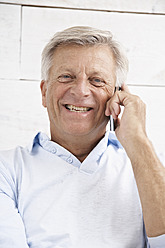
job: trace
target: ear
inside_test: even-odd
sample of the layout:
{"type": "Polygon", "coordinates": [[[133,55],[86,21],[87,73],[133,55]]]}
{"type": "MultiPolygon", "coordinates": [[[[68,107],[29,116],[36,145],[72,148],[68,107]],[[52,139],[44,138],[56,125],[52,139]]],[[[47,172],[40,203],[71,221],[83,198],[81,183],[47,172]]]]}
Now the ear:
{"type": "Polygon", "coordinates": [[[45,107],[47,107],[46,100],[47,84],[47,81],[42,80],[40,86],[42,97],[42,105],[45,107]]]}

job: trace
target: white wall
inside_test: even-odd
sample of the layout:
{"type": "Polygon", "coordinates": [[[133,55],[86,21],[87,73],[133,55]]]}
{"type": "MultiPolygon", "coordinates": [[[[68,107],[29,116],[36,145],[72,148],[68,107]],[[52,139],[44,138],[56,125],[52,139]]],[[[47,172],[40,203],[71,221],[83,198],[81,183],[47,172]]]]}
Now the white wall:
{"type": "Polygon", "coordinates": [[[43,131],[49,134],[48,120],[46,112],[42,106],[39,86],[40,82],[40,55],[43,48],[46,43],[55,32],[74,25],[86,25],[111,30],[114,34],[124,45],[126,49],[130,63],[130,69],[127,82],[132,92],[140,96],[147,105],[147,128],[149,136],[158,151],[165,151],[164,140],[165,114],[164,110],[165,100],[165,16],[165,0],[148,0],[144,1],[120,0],[116,1],[110,0],[93,0],[89,1],[81,0],[12,0],[0,1],[0,149],[8,149],[20,145],[26,145],[38,131],[43,131]]]}

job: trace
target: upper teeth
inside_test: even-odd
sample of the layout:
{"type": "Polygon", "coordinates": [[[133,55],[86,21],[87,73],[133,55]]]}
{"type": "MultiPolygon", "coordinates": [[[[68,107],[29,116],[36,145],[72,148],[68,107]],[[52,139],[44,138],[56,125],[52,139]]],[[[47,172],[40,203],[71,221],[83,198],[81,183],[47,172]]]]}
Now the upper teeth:
{"type": "Polygon", "coordinates": [[[67,109],[69,109],[71,111],[75,112],[79,111],[80,112],[84,112],[89,111],[90,108],[88,107],[79,107],[72,105],[67,105],[69,104],[65,105],[67,109]]]}

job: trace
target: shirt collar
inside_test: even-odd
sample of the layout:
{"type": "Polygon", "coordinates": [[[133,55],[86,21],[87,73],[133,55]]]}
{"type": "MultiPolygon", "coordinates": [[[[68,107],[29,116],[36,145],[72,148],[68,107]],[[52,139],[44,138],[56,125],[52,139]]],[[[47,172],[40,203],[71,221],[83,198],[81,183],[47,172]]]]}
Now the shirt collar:
{"type": "Polygon", "coordinates": [[[29,152],[32,154],[36,145],[40,145],[43,149],[60,157],[67,162],[74,165],[75,166],[80,168],[80,171],[82,171],[88,174],[92,174],[93,173],[97,170],[99,166],[99,162],[103,154],[107,148],[110,145],[117,149],[122,148],[121,144],[119,142],[116,137],[115,132],[107,131],[106,131],[105,135],[82,163],[72,154],[67,150],[61,146],[54,142],[50,140],[50,139],[46,134],[39,132],[34,138],[32,142],[28,147],[29,152]]]}

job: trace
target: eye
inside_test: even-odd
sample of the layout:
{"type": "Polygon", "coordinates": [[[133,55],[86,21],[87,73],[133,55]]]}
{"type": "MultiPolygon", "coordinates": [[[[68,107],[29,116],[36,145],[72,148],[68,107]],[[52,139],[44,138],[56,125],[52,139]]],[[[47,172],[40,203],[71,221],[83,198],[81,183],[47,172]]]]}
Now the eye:
{"type": "Polygon", "coordinates": [[[103,79],[96,77],[92,78],[89,79],[92,85],[94,85],[96,87],[101,87],[105,85],[105,81],[103,79]]]}
{"type": "Polygon", "coordinates": [[[71,81],[75,78],[69,74],[62,74],[64,75],[60,75],[58,78],[58,81],[63,83],[67,82],[66,83],[71,81]]]}

